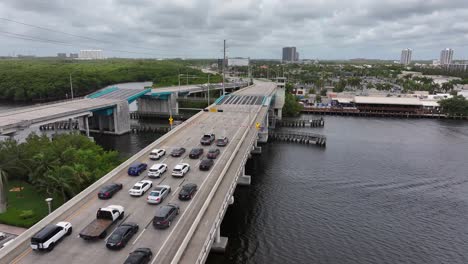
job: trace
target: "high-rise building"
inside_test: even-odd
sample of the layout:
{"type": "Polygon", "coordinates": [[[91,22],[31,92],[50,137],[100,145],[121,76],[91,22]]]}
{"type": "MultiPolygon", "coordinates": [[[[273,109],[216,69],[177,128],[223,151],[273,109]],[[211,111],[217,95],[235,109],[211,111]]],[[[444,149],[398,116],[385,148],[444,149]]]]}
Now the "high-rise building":
{"type": "Polygon", "coordinates": [[[296,47],[284,47],[283,50],[282,57],[282,61],[285,62],[291,62],[296,61],[296,47]]]}
{"type": "Polygon", "coordinates": [[[294,61],[295,59],[295,61],[299,61],[299,52],[296,52],[295,55],[294,61]]]}
{"type": "Polygon", "coordinates": [[[403,49],[401,52],[400,64],[407,65],[409,65],[411,63],[412,57],[412,49],[406,48],[408,49],[403,49]]]}
{"type": "Polygon", "coordinates": [[[80,50],[79,57],[81,59],[104,59],[103,55],[103,51],[101,50],[80,50]]]}
{"type": "Polygon", "coordinates": [[[447,49],[442,50],[440,54],[440,65],[447,65],[452,63],[454,50],[449,48],[445,48],[447,49]]]}
{"type": "Polygon", "coordinates": [[[57,53],[57,57],[60,58],[66,58],[67,57],[66,53],[57,53]]]}

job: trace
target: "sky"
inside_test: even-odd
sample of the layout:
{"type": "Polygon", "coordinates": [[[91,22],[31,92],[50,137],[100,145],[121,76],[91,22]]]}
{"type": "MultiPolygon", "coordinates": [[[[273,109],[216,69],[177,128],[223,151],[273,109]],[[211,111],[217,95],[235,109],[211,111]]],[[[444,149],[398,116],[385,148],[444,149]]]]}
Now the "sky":
{"type": "Polygon", "coordinates": [[[468,59],[468,0],[268,0],[62,0],[1,0],[0,5],[0,55],[33,54],[39,56],[55,56],[57,52],[76,53],[81,49],[103,49],[105,57],[198,58],[223,58],[223,39],[227,41],[227,56],[232,57],[245,57],[271,59],[280,59],[283,46],[296,46],[301,59],[349,59],[353,58],[398,59],[403,48],[413,48],[413,59],[438,59],[441,49],[454,48],[454,59],[468,59]]]}

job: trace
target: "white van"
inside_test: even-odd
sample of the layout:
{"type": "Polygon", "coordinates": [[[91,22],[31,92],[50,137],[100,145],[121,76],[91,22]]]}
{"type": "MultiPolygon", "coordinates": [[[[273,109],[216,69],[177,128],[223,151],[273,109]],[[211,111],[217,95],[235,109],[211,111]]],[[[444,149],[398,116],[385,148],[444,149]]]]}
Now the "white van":
{"type": "Polygon", "coordinates": [[[31,248],[34,250],[44,250],[51,251],[55,247],[56,243],[60,241],[64,236],[69,236],[72,232],[72,227],[71,223],[67,222],[59,222],[55,224],[48,225],[35,234],[31,239],[31,248]]]}

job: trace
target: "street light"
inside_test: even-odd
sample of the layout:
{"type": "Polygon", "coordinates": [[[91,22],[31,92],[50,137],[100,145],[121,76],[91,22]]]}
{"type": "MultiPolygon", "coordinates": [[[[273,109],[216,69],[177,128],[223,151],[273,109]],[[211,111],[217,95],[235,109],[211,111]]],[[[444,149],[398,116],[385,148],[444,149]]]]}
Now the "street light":
{"type": "Polygon", "coordinates": [[[45,201],[47,202],[48,206],[48,212],[50,215],[51,211],[51,203],[53,199],[54,198],[46,198],[45,201]]]}

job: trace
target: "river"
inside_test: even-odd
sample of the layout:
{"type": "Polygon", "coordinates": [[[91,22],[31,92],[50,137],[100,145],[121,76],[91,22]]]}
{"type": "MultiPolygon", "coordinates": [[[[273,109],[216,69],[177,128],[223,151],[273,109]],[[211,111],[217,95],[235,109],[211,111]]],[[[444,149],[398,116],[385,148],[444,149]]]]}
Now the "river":
{"type": "MultiPolygon", "coordinates": [[[[303,130],[326,134],[328,140],[326,148],[279,142],[270,143],[264,146],[262,155],[254,157],[247,165],[246,172],[252,176],[252,185],[248,187],[238,187],[235,193],[235,202],[228,210],[222,225],[221,234],[230,238],[227,251],[224,255],[212,254],[206,263],[357,263],[468,263],[468,174],[468,122],[446,120],[337,117],[325,117],[326,123],[324,128],[299,128],[303,130]]],[[[128,134],[120,137],[94,135],[96,141],[107,149],[118,149],[124,156],[130,156],[160,136],[155,134],[128,134]]]]}

